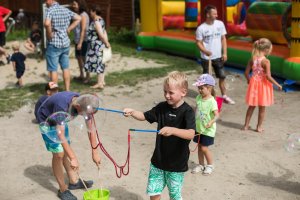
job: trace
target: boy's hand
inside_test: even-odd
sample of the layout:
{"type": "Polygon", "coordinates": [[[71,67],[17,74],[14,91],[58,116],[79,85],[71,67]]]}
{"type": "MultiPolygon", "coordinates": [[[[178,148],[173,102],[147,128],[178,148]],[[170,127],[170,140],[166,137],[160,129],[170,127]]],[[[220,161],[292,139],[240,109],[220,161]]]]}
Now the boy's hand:
{"type": "Polygon", "coordinates": [[[126,108],[123,110],[124,114],[125,117],[132,116],[134,111],[135,110],[130,108],[126,108]]]}
{"type": "Polygon", "coordinates": [[[79,169],[79,164],[77,158],[73,158],[71,159],[70,160],[70,165],[72,169],[76,171],[77,170],[79,169]]]}
{"type": "Polygon", "coordinates": [[[95,164],[99,167],[101,163],[101,158],[99,154],[95,151],[93,151],[92,156],[92,158],[95,164]]]}
{"type": "Polygon", "coordinates": [[[210,128],[212,126],[213,122],[211,121],[204,127],[206,128],[210,128]]]}
{"type": "Polygon", "coordinates": [[[163,127],[159,132],[158,134],[165,136],[169,136],[173,135],[173,131],[174,132],[172,127],[163,127]]]}

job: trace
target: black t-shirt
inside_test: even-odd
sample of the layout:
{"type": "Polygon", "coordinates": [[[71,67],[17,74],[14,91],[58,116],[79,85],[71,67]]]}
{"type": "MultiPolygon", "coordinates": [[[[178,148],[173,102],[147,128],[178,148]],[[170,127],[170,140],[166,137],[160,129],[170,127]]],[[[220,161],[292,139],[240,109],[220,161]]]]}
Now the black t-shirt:
{"type": "Polygon", "coordinates": [[[15,52],[17,53],[13,53],[11,57],[11,61],[15,62],[16,64],[16,71],[19,72],[25,71],[25,65],[24,61],[26,60],[26,56],[20,52],[15,52]]]}
{"type": "MultiPolygon", "coordinates": [[[[183,139],[172,135],[168,137],[157,134],[155,150],[151,159],[151,163],[157,168],[167,171],[174,172],[184,172],[188,170],[188,161],[190,152],[189,147],[190,140],[183,139]]],[[[161,102],[155,107],[148,111],[144,113],[146,120],[150,123],[157,122],[158,124],[157,130],[159,130],[165,126],[178,128],[181,129],[195,129],[195,115],[193,110],[188,104],[184,102],[181,106],[177,108],[173,108],[166,102],[161,102]]]]}

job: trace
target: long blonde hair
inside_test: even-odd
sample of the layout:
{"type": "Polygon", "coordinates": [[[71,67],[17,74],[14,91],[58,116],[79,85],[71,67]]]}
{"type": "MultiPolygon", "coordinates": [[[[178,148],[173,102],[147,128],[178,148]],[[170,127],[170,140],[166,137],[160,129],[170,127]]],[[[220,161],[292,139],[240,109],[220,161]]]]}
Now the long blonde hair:
{"type": "Polygon", "coordinates": [[[269,49],[269,53],[271,52],[272,48],[272,44],[270,40],[266,38],[261,38],[257,40],[256,40],[253,45],[252,56],[252,58],[259,55],[262,52],[269,49]]]}

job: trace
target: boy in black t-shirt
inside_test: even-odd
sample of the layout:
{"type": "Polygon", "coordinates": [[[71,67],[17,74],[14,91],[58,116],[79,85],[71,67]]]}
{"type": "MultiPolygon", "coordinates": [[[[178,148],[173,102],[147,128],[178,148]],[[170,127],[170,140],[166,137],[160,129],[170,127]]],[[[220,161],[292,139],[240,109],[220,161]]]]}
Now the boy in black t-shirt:
{"type": "Polygon", "coordinates": [[[185,73],[175,71],[170,73],[164,82],[164,96],[166,101],[160,103],[149,111],[145,112],[137,111],[133,109],[129,108],[124,109],[125,116],[131,116],[136,119],[142,121],[146,120],[150,123],[157,122],[159,133],[157,133],[155,150],[151,159],[150,170],[148,180],[147,193],[150,197],[151,200],[159,200],[164,187],[167,185],[169,192],[170,199],[175,200],[182,200],[181,191],[183,182],[184,174],[188,169],[188,161],[190,152],[189,147],[190,140],[195,136],[195,117],[193,109],[182,99],[186,96],[188,88],[188,83],[185,73]]]}
{"type": "Polygon", "coordinates": [[[16,71],[16,76],[18,80],[16,84],[18,87],[22,87],[23,86],[22,77],[25,71],[25,64],[26,56],[20,52],[19,51],[20,47],[20,43],[16,41],[12,44],[12,48],[14,52],[11,57],[11,59],[14,71],[16,71]]]}

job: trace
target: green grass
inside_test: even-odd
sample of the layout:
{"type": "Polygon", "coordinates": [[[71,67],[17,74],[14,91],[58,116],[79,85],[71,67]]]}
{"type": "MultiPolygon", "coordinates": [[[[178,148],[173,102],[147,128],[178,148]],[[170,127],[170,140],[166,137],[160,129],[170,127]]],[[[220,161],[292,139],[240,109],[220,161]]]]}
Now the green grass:
{"type": "MultiPolygon", "coordinates": [[[[119,36],[112,40],[111,44],[114,52],[120,53],[123,56],[129,56],[146,60],[153,60],[157,63],[166,65],[163,67],[153,67],[129,70],[129,71],[118,72],[114,72],[106,75],[106,86],[114,86],[123,85],[134,86],[140,82],[163,77],[167,75],[169,72],[174,70],[183,71],[200,70],[199,65],[193,60],[180,57],[174,56],[159,52],[147,51],[136,51],[134,43],[126,41],[127,42],[118,41],[119,36]]],[[[34,103],[44,92],[44,83],[39,83],[37,84],[27,84],[21,89],[16,88],[12,88],[0,90],[0,116],[10,115],[12,111],[19,109],[20,107],[24,105],[24,100],[30,100],[34,103]]],[[[71,90],[79,92],[90,92],[95,91],[90,89],[87,85],[81,83],[74,80],[71,85],[71,90]]],[[[92,77],[92,82],[96,82],[96,76],[92,77]]],[[[58,83],[62,86],[64,83],[58,83]]]]}
{"type": "Polygon", "coordinates": [[[29,32],[31,30],[27,29],[22,29],[24,30],[12,30],[12,32],[8,34],[8,36],[6,38],[7,41],[25,40],[28,38],[29,32]]]}

